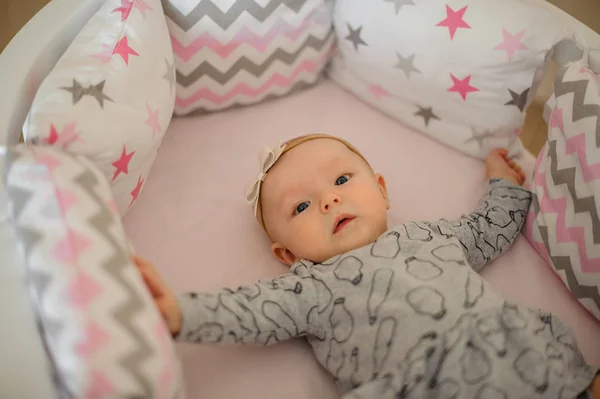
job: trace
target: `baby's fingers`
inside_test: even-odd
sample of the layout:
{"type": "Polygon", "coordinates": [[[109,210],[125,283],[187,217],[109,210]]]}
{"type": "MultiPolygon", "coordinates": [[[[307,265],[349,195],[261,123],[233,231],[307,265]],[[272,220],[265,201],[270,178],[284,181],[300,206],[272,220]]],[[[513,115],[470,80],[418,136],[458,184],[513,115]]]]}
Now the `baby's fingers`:
{"type": "Polygon", "coordinates": [[[492,152],[494,152],[504,157],[508,155],[508,150],[504,148],[496,148],[491,151],[492,152]]]}
{"type": "Polygon", "coordinates": [[[513,161],[510,162],[513,162],[508,164],[511,166],[511,167],[519,176],[524,182],[525,179],[525,174],[522,168],[517,164],[513,161]]]}
{"type": "Polygon", "coordinates": [[[147,287],[151,294],[154,298],[158,298],[164,295],[164,291],[162,287],[160,282],[155,279],[144,271],[141,271],[141,275],[147,287]]]}
{"type": "Polygon", "coordinates": [[[133,259],[136,266],[146,285],[153,296],[154,297],[158,297],[163,295],[164,291],[160,277],[153,267],[151,263],[140,258],[134,255],[133,259]]]}

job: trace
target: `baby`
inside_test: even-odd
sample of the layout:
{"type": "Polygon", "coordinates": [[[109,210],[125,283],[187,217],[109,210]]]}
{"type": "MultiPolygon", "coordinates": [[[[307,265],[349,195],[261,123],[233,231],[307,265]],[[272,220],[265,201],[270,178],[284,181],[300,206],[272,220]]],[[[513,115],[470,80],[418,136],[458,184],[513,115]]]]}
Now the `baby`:
{"type": "Polygon", "coordinates": [[[388,230],[386,213],[390,206],[385,181],[352,145],[341,139],[324,135],[309,135],[292,140],[285,145],[263,153],[260,177],[250,188],[247,197],[261,226],[272,241],[272,253],[290,268],[289,274],[250,285],[215,293],[188,293],[177,298],[147,261],[135,258],[139,269],[172,335],[178,340],[204,343],[269,345],[294,337],[306,337],[321,364],[335,377],[344,398],[565,398],[592,397],[596,370],[585,363],[567,327],[549,313],[518,306],[501,299],[477,273],[508,248],[520,232],[531,200],[530,192],[520,187],[525,177],[521,168],[508,158],[505,149],[493,150],[486,159],[487,191],[474,212],[452,221],[408,222],[388,230]]]}

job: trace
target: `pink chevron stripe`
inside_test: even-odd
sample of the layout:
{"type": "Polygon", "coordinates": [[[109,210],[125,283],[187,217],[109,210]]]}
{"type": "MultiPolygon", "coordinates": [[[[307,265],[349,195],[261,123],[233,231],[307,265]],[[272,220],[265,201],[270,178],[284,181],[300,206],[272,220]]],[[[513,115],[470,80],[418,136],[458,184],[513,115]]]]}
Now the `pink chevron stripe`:
{"type": "Polygon", "coordinates": [[[227,57],[243,44],[247,44],[254,48],[261,53],[264,53],[272,42],[279,36],[285,36],[291,41],[295,41],[313,24],[318,24],[322,26],[328,26],[329,24],[327,11],[324,7],[313,12],[305,18],[299,27],[294,27],[284,20],[280,18],[276,21],[273,27],[264,36],[260,36],[246,26],[241,29],[231,41],[227,43],[223,43],[217,39],[209,32],[204,32],[190,43],[186,46],[181,43],[171,34],[171,41],[174,54],[184,61],[187,62],[200,51],[206,47],[223,58],[227,57]]]}
{"type": "Polygon", "coordinates": [[[83,341],[75,343],[75,352],[84,359],[87,360],[95,353],[107,345],[111,338],[107,332],[94,321],[90,321],[83,336],[83,341]]]}
{"type": "Polygon", "coordinates": [[[600,162],[595,164],[590,164],[587,159],[586,152],[585,132],[578,135],[571,138],[566,141],[566,154],[571,155],[575,152],[580,162],[581,170],[583,174],[584,182],[588,182],[592,180],[600,179],[600,162]]]}
{"type": "MultiPolygon", "coordinates": [[[[277,73],[272,75],[264,84],[257,88],[253,88],[246,83],[241,83],[237,85],[231,90],[223,95],[216,94],[210,89],[203,87],[187,98],[176,97],[176,106],[183,108],[188,107],[201,100],[207,100],[217,105],[220,105],[237,96],[246,96],[252,98],[258,97],[266,92],[273,86],[285,87],[292,86],[295,82],[298,76],[303,72],[313,72],[317,70],[322,63],[320,60],[315,61],[311,60],[307,60],[302,63],[293,71],[291,75],[287,77],[277,73]]],[[[330,55],[326,52],[325,56],[330,55]]]]}
{"type": "Polygon", "coordinates": [[[557,243],[568,243],[572,242],[577,245],[581,266],[581,270],[585,273],[600,273],[600,258],[588,258],[585,249],[585,229],[582,227],[566,227],[567,199],[563,197],[556,199],[551,199],[545,190],[543,195],[540,199],[540,210],[544,213],[556,213],[557,215],[555,230],[557,243]]]}
{"type": "Polygon", "coordinates": [[[110,397],[114,397],[115,391],[114,387],[109,378],[100,370],[93,369],[88,377],[88,383],[87,388],[83,397],[86,399],[102,399],[110,397]]]}

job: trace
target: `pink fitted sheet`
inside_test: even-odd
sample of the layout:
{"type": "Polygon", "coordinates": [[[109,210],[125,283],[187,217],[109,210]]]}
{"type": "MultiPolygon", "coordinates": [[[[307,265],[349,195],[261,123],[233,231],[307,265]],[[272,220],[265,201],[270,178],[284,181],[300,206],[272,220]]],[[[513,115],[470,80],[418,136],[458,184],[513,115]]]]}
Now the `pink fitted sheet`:
{"type": "MultiPolygon", "coordinates": [[[[257,175],[259,147],[306,133],[323,132],[346,138],[361,150],[376,170],[386,176],[392,205],[389,217],[391,225],[402,221],[456,217],[473,209],[482,192],[485,179],[482,163],[436,143],[365,105],[329,81],[325,81],[315,88],[286,98],[251,107],[204,116],[173,119],[140,199],[125,219],[126,228],[136,251],[154,262],[174,290],[212,290],[248,283],[263,277],[277,275],[287,270],[270,256],[269,247],[243,198],[245,186],[257,175]]],[[[332,381],[317,363],[305,342],[298,340],[267,348],[178,345],[184,365],[189,398],[332,398],[338,397],[332,381]]],[[[548,266],[532,249],[524,237],[519,237],[513,248],[482,272],[494,288],[509,300],[550,311],[565,321],[575,332],[578,343],[587,361],[600,366],[600,324],[574,300],[548,266]]],[[[531,174],[533,157],[529,154],[520,161],[531,174]]]]}

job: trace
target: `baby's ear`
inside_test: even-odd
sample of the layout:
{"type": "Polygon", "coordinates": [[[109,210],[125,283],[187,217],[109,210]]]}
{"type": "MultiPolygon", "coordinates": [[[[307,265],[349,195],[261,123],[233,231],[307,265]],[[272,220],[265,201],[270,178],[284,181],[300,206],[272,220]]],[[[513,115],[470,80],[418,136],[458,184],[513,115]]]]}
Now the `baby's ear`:
{"type": "Polygon", "coordinates": [[[386,184],[386,182],[384,178],[381,174],[375,174],[375,178],[382,196],[386,202],[387,204],[387,209],[390,209],[390,205],[388,195],[386,184]]]}
{"type": "Polygon", "coordinates": [[[272,251],[276,258],[287,266],[291,266],[299,260],[291,251],[281,244],[277,242],[272,244],[272,251]]]}

